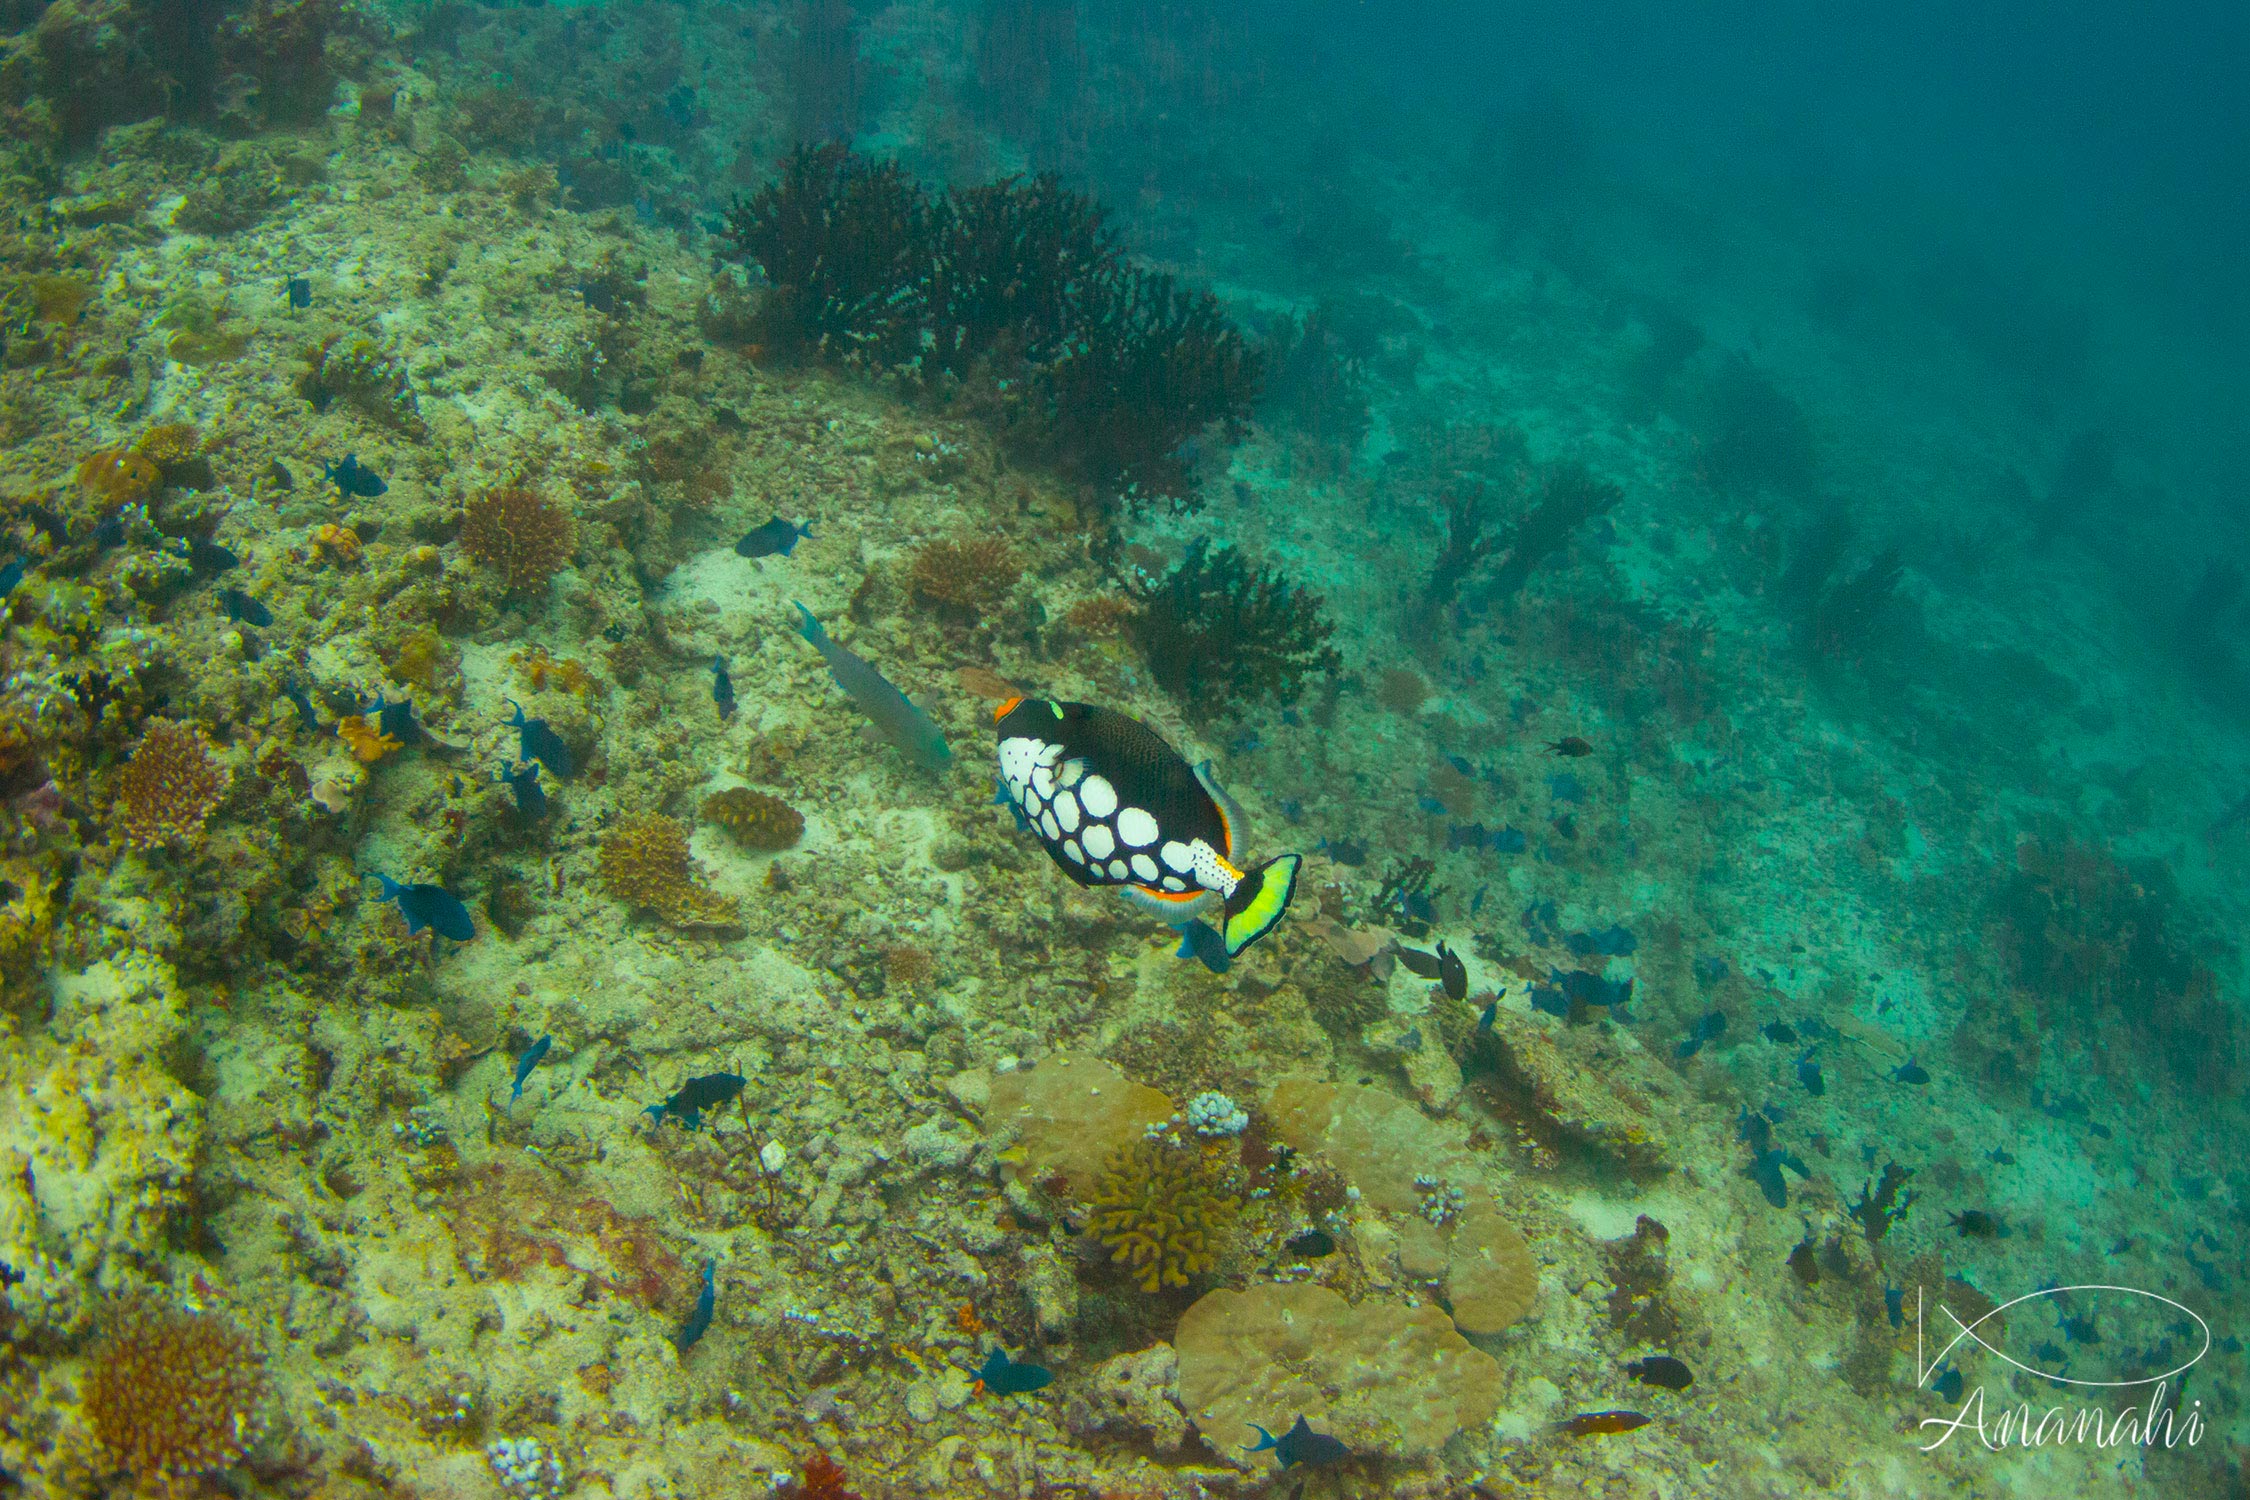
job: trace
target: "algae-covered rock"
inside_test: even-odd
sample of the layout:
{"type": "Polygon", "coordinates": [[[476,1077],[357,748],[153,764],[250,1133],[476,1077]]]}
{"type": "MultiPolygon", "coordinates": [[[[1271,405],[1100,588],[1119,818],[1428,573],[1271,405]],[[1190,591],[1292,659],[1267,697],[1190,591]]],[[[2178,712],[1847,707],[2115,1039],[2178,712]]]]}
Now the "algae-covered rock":
{"type": "Polygon", "coordinates": [[[1082,1438],[1103,1434],[1123,1434],[1146,1441],[1157,1453],[1176,1453],[1187,1436],[1188,1422],[1177,1401],[1178,1358],[1173,1346],[1161,1342],[1137,1352],[1119,1354],[1104,1363],[1084,1389],[1073,1396],[1065,1417],[1071,1431],[1082,1438]]]}
{"type": "Polygon", "coordinates": [[[162,1058],[184,1030],[185,1013],[168,963],[128,948],[84,970],[56,975],[51,984],[52,1015],[47,1034],[30,1034],[0,1052],[0,1156],[21,1166],[0,1178],[0,1261],[23,1273],[7,1290],[8,1303],[32,1326],[58,1332],[76,1326],[84,1313],[81,1295],[113,1257],[145,1257],[162,1244],[167,1221],[183,1202],[202,1131],[202,1109],[193,1094],[164,1068],[162,1058]]]}
{"type": "Polygon", "coordinates": [[[1475,1171],[1463,1134],[1457,1127],[1431,1120],[1411,1104],[1377,1087],[1291,1080],[1277,1085],[1267,1100],[1266,1115],[1275,1135],[1296,1150],[1323,1154],[1340,1169],[1373,1207],[1404,1213],[1417,1213],[1422,1205],[1416,1177],[1461,1181],[1475,1171]]]}
{"type": "Polygon", "coordinates": [[[1565,1139],[1632,1172],[1661,1173],[1673,1164],[1657,1112],[1681,1090],[1676,1078],[1642,1052],[1605,1028],[1565,1026],[1542,1016],[1513,1012],[1504,1006],[1498,1009],[1495,1026],[1479,1035],[1495,1061],[1503,1089],[1552,1123],[1565,1139]]]}
{"type": "Polygon", "coordinates": [[[1241,1445],[1253,1423],[1270,1427],[1301,1414],[1316,1431],[1333,1434],[1356,1453],[1408,1458],[1432,1454],[1457,1432],[1489,1424],[1499,1406],[1501,1375],[1496,1361],[1461,1338],[1441,1311],[1371,1298],[1355,1305],[1328,1289],[1310,1284],[1267,1284],[1243,1292],[1217,1291],[1202,1298],[1183,1315],[1176,1334],[1181,1403],[1212,1449],[1245,1469],[1267,1461],[1247,1456],[1241,1445]]]}
{"type": "Polygon", "coordinates": [[[1150,1127],[1168,1120],[1176,1107],[1167,1095],[1128,1079],[1107,1064],[1085,1055],[1055,1055],[1031,1069],[1001,1075],[991,1086],[985,1124],[990,1136],[1011,1135],[1021,1154],[1020,1171],[1035,1178],[1059,1172],[1067,1178],[1071,1191],[1081,1199],[1091,1198],[1105,1161],[1116,1151],[1144,1138],[1150,1127]]]}

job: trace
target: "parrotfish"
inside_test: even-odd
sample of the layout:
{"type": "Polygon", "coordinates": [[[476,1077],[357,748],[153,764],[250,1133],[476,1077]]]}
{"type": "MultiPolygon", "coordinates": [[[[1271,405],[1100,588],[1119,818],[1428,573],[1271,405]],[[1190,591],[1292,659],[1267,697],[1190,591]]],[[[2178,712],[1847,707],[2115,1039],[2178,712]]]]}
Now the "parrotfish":
{"type": "Polygon", "coordinates": [[[427,927],[450,940],[466,942],[475,936],[475,928],[467,910],[459,900],[435,883],[398,884],[380,873],[373,875],[382,890],[379,899],[396,903],[407,924],[409,937],[427,927]]]}
{"type": "Polygon", "coordinates": [[[550,1049],[553,1039],[551,1035],[542,1035],[526,1049],[518,1059],[514,1071],[510,1102],[511,1106],[520,1097],[524,1083],[550,1049]]]}
{"type": "Polygon", "coordinates": [[[735,693],[729,672],[728,659],[723,654],[713,657],[713,698],[722,721],[731,720],[737,706],[735,693]]]}
{"type": "Polygon", "coordinates": [[[1172,925],[1216,903],[1224,913],[1220,936],[1230,959],[1275,927],[1287,910],[1302,864],[1302,855],[1286,854],[1246,868],[1237,865],[1236,829],[1240,816],[1204,768],[1199,771],[1151,729],[1121,712],[1084,704],[1015,698],[996,708],[999,772],[1006,791],[1058,868],[1081,887],[1113,887],[1172,925]]]}
{"type": "Polygon", "coordinates": [[[709,1328],[715,1309],[715,1261],[707,1261],[702,1286],[694,1306],[674,1336],[673,1342],[679,1353],[685,1355],[709,1328]]]}
{"type": "Polygon", "coordinates": [[[348,454],[341,464],[324,465],[324,478],[336,485],[343,497],[374,498],[387,493],[387,484],[377,473],[359,464],[355,455],[348,454]]]}
{"type": "Polygon", "coordinates": [[[834,678],[881,733],[913,763],[926,770],[942,770],[952,755],[938,726],[870,663],[834,642],[803,603],[794,604],[802,616],[801,635],[822,654],[834,678]]]}
{"type": "Polygon", "coordinates": [[[514,713],[505,726],[519,730],[520,759],[524,761],[538,761],[556,776],[567,779],[575,773],[575,760],[568,746],[543,718],[527,720],[520,705],[506,699],[514,713]]]}
{"type": "Polygon", "coordinates": [[[1047,1368],[1036,1364],[1011,1360],[1000,1346],[995,1346],[977,1373],[976,1379],[982,1389],[1001,1395],[1023,1394],[1040,1389],[1051,1382],[1052,1374],[1047,1368]]]}
{"type": "Polygon", "coordinates": [[[1799,1082],[1808,1092],[1817,1097],[1825,1095],[1825,1080],[1819,1065],[1813,1058],[1812,1050],[1808,1050],[1797,1061],[1796,1072],[1799,1082]]]}
{"type": "Polygon", "coordinates": [[[743,557],[754,558],[775,555],[790,556],[799,538],[813,538],[808,522],[802,526],[785,520],[776,515],[768,522],[752,530],[737,542],[734,550],[743,557]]]}
{"type": "Polygon", "coordinates": [[[691,1078],[672,1096],[661,1104],[646,1107],[643,1112],[660,1126],[666,1117],[677,1119],[690,1131],[700,1129],[702,1112],[720,1107],[736,1098],[747,1083],[744,1077],[729,1073],[716,1073],[691,1078]]]}
{"type": "Polygon", "coordinates": [[[1907,1062],[1893,1069],[1888,1076],[1895,1082],[1912,1086],[1924,1086],[1931,1082],[1931,1075],[1919,1064],[1917,1059],[1910,1056],[1907,1062]]]}
{"type": "Polygon", "coordinates": [[[1260,1442],[1246,1447],[1248,1452],[1273,1451],[1283,1470],[1297,1465],[1318,1466],[1338,1462],[1351,1456],[1349,1448],[1336,1437],[1312,1431],[1304,1416],[1300,1414],[1292,1427],[1278,1439],[1262,1427],[1252,1424],[1252,1430],[1259,1434],[1260,1442]]]}

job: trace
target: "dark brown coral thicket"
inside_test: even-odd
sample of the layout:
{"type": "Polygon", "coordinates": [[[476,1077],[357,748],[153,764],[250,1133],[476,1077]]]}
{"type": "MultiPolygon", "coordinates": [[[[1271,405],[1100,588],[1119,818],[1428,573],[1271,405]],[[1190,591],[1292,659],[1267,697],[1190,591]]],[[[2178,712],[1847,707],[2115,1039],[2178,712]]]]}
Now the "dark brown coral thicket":
{"type": "Polygon", "coordinates": [[[108,1460],[150,1493],[186,1493],[194,1487],[182,1483],[226,1469],[243,1458],[260,1431],[258,1407],[264,1391],[264,1355],[247,1333],[222,1315],[187,1311],[148,1295],[112,1301],[103,1316],[101,1332],[91,1354],[84,1401],[88,1418],[108,1460]]]}
{"type": "Polygon", "coordinates": [[[210,743],[199,727],[163,719],[151,719],[125,768],[119,788],[125,840],[134,848],[150,849],[196,837],[223,797],[229,779],[227,771],[213,757],[210,743]]]}
{"type": "Polygon", "coordinates": [[[538,592],[569,559],[575,545],[575,521],[570,512],[529,487],[511,484],[483,492],[467,503],[461,531],[462,545],[474,560],[498,572],[510,593],[538,592]]]}

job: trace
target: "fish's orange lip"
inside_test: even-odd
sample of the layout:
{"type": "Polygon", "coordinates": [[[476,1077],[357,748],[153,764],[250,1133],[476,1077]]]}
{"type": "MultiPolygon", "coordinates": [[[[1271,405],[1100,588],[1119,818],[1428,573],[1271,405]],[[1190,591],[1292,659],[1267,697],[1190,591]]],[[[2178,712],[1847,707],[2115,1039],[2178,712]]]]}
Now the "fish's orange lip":
{"type": "Polygon", "coordinates": [[[1025,700],[1023,695],[1019,694],[1009,698],[997,706],[994,711],[994,718],[996,723],[1005,717],[1025,700]]]}
{"type": "Polygon", "coordinates": [[[1211,894],[1199,889],[1182,892],[1168,892],[1148,887],[1144,885],[1135,884],[1134,889],[1153,899],[1174,902],[1189,902],[1211,894]]]}

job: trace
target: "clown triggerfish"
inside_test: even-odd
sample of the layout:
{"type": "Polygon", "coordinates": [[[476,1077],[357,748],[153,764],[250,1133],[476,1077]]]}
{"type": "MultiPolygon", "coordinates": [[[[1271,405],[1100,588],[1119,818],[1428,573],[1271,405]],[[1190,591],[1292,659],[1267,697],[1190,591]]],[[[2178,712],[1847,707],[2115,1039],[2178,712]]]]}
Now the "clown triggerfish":
{"type": "Polygon", "coordinates": [[[1225,913],[1220,935],[1230,959],[1273,928],[1287,909],[1302,862],[1300,854],[1283,855],[1246,870],[1235,865],[1235,820],[1220,793],[1169,744],[1142,723],[1112,709],[1016,697],[996,709],[1001,788],[1058,866],[1081,886],[1115,886],[1171,923],[1180,923],[1218,899],[1225,913]]]}

